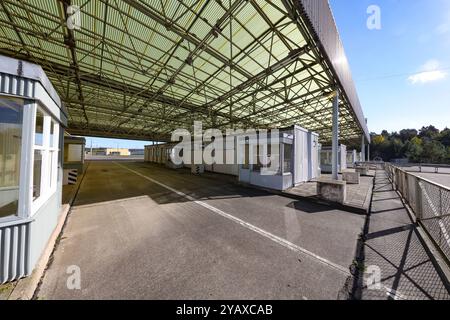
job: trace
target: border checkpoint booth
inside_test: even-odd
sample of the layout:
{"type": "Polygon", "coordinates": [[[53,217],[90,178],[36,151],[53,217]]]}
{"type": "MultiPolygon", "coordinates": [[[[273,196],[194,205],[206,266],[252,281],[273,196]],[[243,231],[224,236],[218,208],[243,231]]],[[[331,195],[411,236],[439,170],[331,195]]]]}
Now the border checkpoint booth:
{"type": "Polygon", "coordinates": [[[85,155],[85,146],[86,140],[82,137],[68,136],[64,136],[64,142],[63,181],[63,185],[72,185],[76,184],[79,176],[81,176],[84,171],[85,155]]]}
{"type": "Polygon", "coordinates": [[[64,129],[67,125],[67,113],[54,88],[40,66],[0,55],[0,226],[0,284],[21,278],[31,274],[57,224],[62,209],[63,135],[64,129]]]}
{"type": "MultiPolygon", "coordinates": [[[[321,148],[321,152],[320,159],[321,163],[320,165],[322,173],[331,173],[332,171],[332,147],[328,146],[324,146],[321,148]]],[[[338,172],[342,172],[346,170],[347,168],[347,148],[346,146],[342,144],[338,146],[338,172]]]]}
{"type": "MultiPolygon", "coordinates": [[[[170,168],[179,169],[183,167],[189,168],[191,172],[196,174],[203,173],[204,171],[236,176],[239,182],[275,190],[285,190],[320,177],[320,152],[319,135],[315,133],[298,126],[294,126],[289,128],[279,130],[279,144],[275,150],[267,150],[267,156],[272,156],[277,155],[281,164],[277,171],[270,175],[263,174],[262,168],[264,167],[259,160],[254,164],[250,164],[249,157],[259,157],[259,152],[256,141],[245,140],[246,136],[238,135],[235,136],[232,144],[228,144],[224,139],[224,151],[234,149],[234,163],[230,164],[184,164],[180,166],[176,166],[170,162],[170,155],[176,153],[180,153],[180,144],[168,143],[163,144],[151,145],[145,147],[145,161],[159,164],[163,164],[170,168]],[[245,156],[245,160],[238,165],[237,150],[238,143],[245,156]],[[250,145],[254,146],[251,151],[250,145]]],[[[206,146],[202,144],[201,148],[204,149],[206,146]]],[[[270,141],[266,142],[270,145],[270,141]]]]}

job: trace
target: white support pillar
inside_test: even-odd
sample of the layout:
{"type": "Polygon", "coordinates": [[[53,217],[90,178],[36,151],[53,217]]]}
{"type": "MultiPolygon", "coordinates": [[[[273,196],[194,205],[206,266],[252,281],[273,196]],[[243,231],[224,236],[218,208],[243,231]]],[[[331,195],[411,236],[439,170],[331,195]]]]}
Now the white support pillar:
{"type": "MultiPolygon", "coordinates": [[[[366,161],[370,162],[370,142],[368,142],[367,145],[367,156],[366,161]]],[[[368,120],[366,117],[365,120],[366,125],[367,127],[368,120]]]]}
{"type": "Polygon", "coordinates": [[[365,137],[363,132],[362,136],[361,147],[361,162],[365,162],[366,160],[365,142],[365,137]]]}
{"type": "Polygon", "coordinates": [[[339,137],[339,93],[336,89],[335,95],[333,99],[333,106],[332,129],[332,180],[338,180],[338,159],[339,137]]]}

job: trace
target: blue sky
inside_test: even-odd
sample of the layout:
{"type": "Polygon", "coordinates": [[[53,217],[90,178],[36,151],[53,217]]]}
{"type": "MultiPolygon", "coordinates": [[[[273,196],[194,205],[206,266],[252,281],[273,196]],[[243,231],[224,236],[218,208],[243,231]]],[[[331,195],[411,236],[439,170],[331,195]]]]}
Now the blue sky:
{"type": "MultiPolygon", "coordinates": [[[[370,131],[379,133],[384,129],[391,131],[398,131],[404,128],[420,128],[424,125],[432,124],[442,130],[450,124],[450,0],[330,0],[334,16],[344,45],[363,110],[367,118],[370,131]],[[371,5],[377,5],[381,10],[381,30],[369,30],[366,25],[368,17],[367,8],[371,5]]],[[[87,146],[91,146],[91,139],[94,146],[141,148],[149,142],[109,139],[87,138],[87,146]]]]}
{"type": "Polygon", "coordinates": [[[86,139],[86,148],[90,148],[92,143],[92,147],[96,147],[119,148],[142,149],[143,149],[145,145],[147,145],[151,144],[151,142],[145,141],[140,141],[120,139],[99,138],[95,137],[85,137],[86,139]]]}
{"type": "Polygon", "coordinates": [[[450,0],[330,0],[333,12],[350,65],[361,103],[371,131],[378,132],[382,130],[397,131],[403,128],[420,128],[424,125],[433,124],[441,130],[450,125],[450,46],[450,0]],[[368,16],[367,9],[370,5],[378,5],[381,10],[381,30],[369,30],[366,26],[368,16]],[[433,71],[425,73],[418,73],[422,71],[433,71]]]}

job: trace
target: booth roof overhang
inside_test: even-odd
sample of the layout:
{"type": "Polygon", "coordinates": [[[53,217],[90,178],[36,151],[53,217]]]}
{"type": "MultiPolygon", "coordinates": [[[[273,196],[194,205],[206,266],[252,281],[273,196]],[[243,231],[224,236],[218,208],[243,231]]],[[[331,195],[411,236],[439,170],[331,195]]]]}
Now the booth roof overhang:
{"type": "Polygon", "coordinates": [[[68,131],[72,134],[160,141],[168,141],[174,128],[191,128],[194,120],[203,121],[203,128],[251,128],[268,129],[297,125],[318,133],[323,144],[331,142],[332,132],[332,93],[339,89],[340,101],[339,120],[341,141],[360,141],[363,134],[369,142],[370,137],[352,78],[348,62],[327,0],[182,0],[71,0],[3,0],[0,5],[0,54],[35,63],[42,66],[68,111],[68,131]]]}

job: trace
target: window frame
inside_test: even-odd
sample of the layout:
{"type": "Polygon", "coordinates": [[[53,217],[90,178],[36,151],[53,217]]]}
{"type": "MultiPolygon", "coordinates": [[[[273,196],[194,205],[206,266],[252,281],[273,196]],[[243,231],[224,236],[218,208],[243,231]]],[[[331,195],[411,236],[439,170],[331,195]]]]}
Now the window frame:
{"type": "Polygon", "coordinates": [[[283,142],[282,144],[281,142],[282,148],[282,161],[281,170],[282,175],[285,175],[292,174],[294,169],[294,145],[290,143],[287,143],[283,142]],[[289,160],[287,163],[289,163],[289,170],[286,170],[286,149],[287,145],[289,149],[290,147],[289,154],[289,160]]]}
{"type": "Polygon", "coordinates": [[[30,189],[30,194],[28,198],[31,202],[31,208],[29,217],[34,216],[49,199],[56,193],[57,189],[58,165],[59,154],[60,126],[59,122],[52,116],[48,113],[42,105],[36,102],[32,108],[32,120],[30,125],[31,131],[31,144],[29,148],[31,163],[31,175],[29,183],[30,189]],[[39,198],[33,199],[33,186],[34,154],[36,150],[40,150],[42,154],[41,172],[40,191],[39,198]],[[35,145],[36,131],[36,118],[38,110],[44,115],[43,130],[43,141],[42,145],[35,145]],[[53,125],[53,141],[51,141],[51,128],[53,125]]]}
{"type": "Polygon", "coordinates": [[[27,190],[27,184],[23,182],[26,181],[27,175],[26,161],[28,152],[26,142],[27,138],[26,134],[29,126],[26,121],[30,115],[29,110],[30,106],[34,101],[19,97],[6,94],[0,94],[0,98],[4,99],[21,100],[23,109],[22,114],[21,143],[20,151],[19,172],[19,199],[18,203],[17,212],[8,216],[0,217],[0,224],[2,225],[16,220],[23,219],[28,217],[27,210],[27,201],[20,201],[20,195],[26,194],[27,190]]]}

